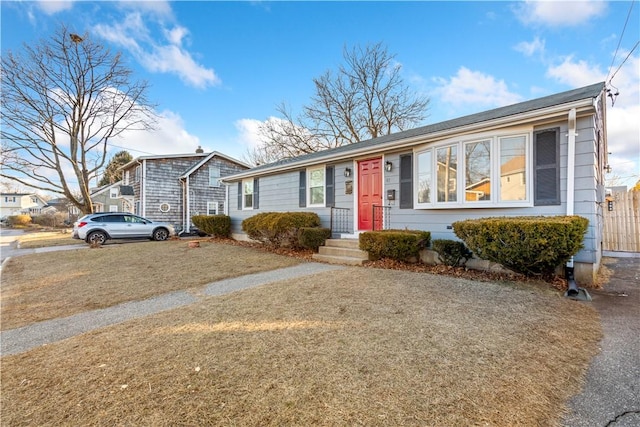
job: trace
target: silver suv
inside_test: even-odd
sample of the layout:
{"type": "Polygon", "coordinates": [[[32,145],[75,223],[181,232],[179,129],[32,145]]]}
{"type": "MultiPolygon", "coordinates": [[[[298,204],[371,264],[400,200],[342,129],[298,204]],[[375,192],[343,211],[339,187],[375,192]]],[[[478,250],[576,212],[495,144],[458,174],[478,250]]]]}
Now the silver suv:
{"type": "Polygon", "coordinates": [[[104,212],[85,215],[74,223],[73,232],[73,238],[84,240],[88,243],[104,244],[108,239],[125,239],[146,238],[159,241],[165,240],[176,234],[173,226],[169,224],[161,222],[155,222],[145,218],[126,212],[104,212]]]}

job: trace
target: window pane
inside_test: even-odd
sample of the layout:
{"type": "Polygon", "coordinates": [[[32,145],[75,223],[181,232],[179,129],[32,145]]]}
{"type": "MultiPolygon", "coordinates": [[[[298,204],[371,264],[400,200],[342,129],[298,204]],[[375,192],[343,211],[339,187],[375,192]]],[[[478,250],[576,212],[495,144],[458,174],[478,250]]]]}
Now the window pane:
{"type": "Polygon", "coordinates": [[[324,197],[325,173],[325,168],[320,168],[318,169],[313,169],[309,171],[309,203],[312,205],[319,205],[325,203],[324,197]]]}
{"type": "Polygon", "coordinates": [[[518,137],[500,138],[500,197],[502,201],[509,201],[526,200],[526,138],[523,136],[518,137]]]}
{"type": "Polygon", "coordinates": [[[437,162],[437,202],[453,202],[457,201],[457,146],[447,146],[436,150],[437,162]]]}
{"type": "Polygon", "coordinates": [[[253,181],[254,180],[250,179],[249,180],[243,181],[243,192],[244,208],[252,208],[253,206],[253,181]]]}
{"type": "Polygon", "coordinates": [[[490,180],[491,174],[490,140],[465,144],[465,160],[466,166],[465,171],[465,201],[479,201],[491,199],[491,184],[490,180]]]}
{"type": "Polygon", "coordinates": [[[310,176],[309,181],[310,187],[314,187],[323,186],[324,184],[324,169],[316,169],[310,171],[310,176]]]}
{"type": "Polygon", "coordinates": [[[216,166],[210,166],[209,169],[209,185],[215,187],[219,186],[220,170],[220,168],[216,166]]]}
{"type": "Polygon", "coordinates": [[[431,159],[431,152],[429,151],[418,154],[418,203],[430,203],[431,201],[430,195],[431,191],[430,187],[432,174],[431,170],[432,166],[431,159]]]}
{"type": "Polygon", "coordinates": [[[325,190],[321,187],[317,187],[319,188],[311,188],[310,191],[310,204],[324,204],[324,194],[323,190],[325,190]]]}

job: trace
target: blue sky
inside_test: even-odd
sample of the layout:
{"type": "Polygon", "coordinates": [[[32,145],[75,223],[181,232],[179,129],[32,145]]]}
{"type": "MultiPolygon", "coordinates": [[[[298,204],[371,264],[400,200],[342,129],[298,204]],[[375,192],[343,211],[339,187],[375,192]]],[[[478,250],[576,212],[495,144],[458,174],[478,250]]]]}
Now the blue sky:
{"type": "Polygon", "coordinates": [[[112,49],[122,51],[136,78],[151,82],[150,97],[161,117],[153,133],[129,133],[114,143],[112,154],[124,148],[137,155],[193,152],[198,146],[242,159],[248,148],[256,143],[258,124],[276,114],[276,105],[284,101],[295,114],[313,96],[313,78],[341,64],[343,47],[382,42],[402,66],[404,80],[416,91],[431,97],[428,124],[607,80],[615,73],[611,83],[621,92],[613,107],[608,103],[608,127],[610,162],[618,182],[632,186],[640,177],[640,47],[634,47],[640,38],[640,5],[636,2],[355,2],[263,2],[161,1],[113,2],[69,1],[16,2],[1,1],[2,52],[50,35],[63,22],[74,32],[98,38],[112,49]]]}

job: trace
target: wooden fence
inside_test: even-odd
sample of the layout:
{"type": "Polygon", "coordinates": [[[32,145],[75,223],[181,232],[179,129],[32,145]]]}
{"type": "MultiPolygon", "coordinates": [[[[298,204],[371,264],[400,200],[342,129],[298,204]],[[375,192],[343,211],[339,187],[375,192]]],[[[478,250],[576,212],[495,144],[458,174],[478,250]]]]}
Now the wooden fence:
{"type": "Polygon", "coordinates": [[[640,252],[640,191],[625,192],[615,193],[607,199],[612,199],[613,206],[613,210],[609,211],[606,203],[604,207],[604,224],[603,249],[609,251],[640,252]]]}

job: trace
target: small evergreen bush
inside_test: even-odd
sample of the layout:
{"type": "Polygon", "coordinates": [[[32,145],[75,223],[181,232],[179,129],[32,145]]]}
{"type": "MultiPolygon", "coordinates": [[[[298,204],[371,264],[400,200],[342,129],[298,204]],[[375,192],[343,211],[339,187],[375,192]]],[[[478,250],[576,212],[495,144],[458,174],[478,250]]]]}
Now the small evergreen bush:
{"type": "Polygon", "coordinates": [[[583,239],[588,227],[588,219],[578,216],[563,216],[541,217],[497,217],[460,221],[453,224],[454,233],[480,258],[496,262],[516,272],[529,276],[548,276],[552,275],[556,267],[566,262],[583,247],[583,239]]]}
{"type": "Polygon", "coordinates": [[[225,215],[199,215],[191,217],[193,224],[200,230],[208,235],[221,238],[228,238],[231,233],[231,220],[229,216],[225,215]]]}
{"type": "Polygon", "coordinates": [[[374,259],[387,258],[406,262],[418,257],[420,250],[429,246],[430,240],[430,232],[415,230],[384,230],[382,231],[371,231],[360,234],[359,239],[359,246],[361,250],[368,252],[370,257],[374,259]]]}
{"type": "Polygon", "coordinates": [[[471,258],[473,254],[465,245],[463,242],[445,239],[435,239],[432,243],[433,250],[438,253],[438,259],[445,265],[455,267],[461,264],[464,266],[467,260],[471,258]]]}
{"type": "Polygon", "coordinates": [[[298,235],[298,230],[303,227],[318,227],[321,225],[319,216],[315,213],[309,212],[266,212],[258,214],[246,219],[242,223],[242,229],[250,238],[277,247],[292,247],[294,248],[299,246],[298,235]]]}
{"type": "Polygon", "coordinates": [[[331,230],[328,228],[321,228],[301,227],[298,231],[298,240],[299,246],[308,249],[313,249],[316,253],[320,246],[324,245],[326,239],[331,238],[331,230]]]}

